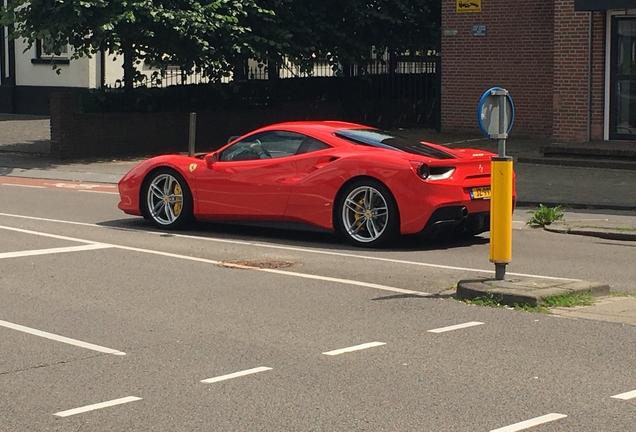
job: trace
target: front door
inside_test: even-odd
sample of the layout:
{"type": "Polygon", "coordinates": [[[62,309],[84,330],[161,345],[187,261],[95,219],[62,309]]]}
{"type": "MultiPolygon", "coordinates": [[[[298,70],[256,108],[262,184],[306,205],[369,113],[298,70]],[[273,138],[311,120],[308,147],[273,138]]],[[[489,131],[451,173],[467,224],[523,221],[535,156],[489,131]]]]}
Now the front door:
{"type": "Polygon", "coordinates": [[[612,24],[612,34],[610,86],[610,139],[636,140],[636,17],[613,17],[612,24]]]}

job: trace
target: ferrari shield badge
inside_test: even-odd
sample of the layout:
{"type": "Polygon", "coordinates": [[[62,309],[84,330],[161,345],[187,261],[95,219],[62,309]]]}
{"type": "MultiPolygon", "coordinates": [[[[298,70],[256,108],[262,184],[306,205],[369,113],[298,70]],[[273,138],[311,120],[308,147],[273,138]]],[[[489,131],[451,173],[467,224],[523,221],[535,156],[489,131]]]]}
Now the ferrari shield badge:
{"type": "Polygon", "coordinates": [[[192,172],[196,169],[198,165],[193,163],[189,165],[189,171],[192,172]]]}

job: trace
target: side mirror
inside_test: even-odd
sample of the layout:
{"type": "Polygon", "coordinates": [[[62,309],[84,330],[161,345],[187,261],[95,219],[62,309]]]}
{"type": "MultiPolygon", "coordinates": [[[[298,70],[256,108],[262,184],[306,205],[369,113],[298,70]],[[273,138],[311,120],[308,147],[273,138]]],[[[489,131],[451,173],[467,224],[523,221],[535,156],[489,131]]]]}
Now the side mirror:
{"type": "Polygon", "coordinates": [[[206,155],[205,155],[204,159],[208,167],[211,168],[213,164],[217,162],[218,160],[218,152],[214,152],[206,155]]]}

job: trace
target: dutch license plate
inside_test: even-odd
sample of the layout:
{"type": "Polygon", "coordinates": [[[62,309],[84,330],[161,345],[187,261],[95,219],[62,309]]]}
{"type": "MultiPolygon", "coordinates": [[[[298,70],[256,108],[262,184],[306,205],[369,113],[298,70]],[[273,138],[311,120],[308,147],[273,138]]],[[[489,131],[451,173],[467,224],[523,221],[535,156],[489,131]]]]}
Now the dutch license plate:
{"type": "Polygon", "coordinates": [[[469,192],[471,199],[489,199],[491,196],[491,191],[490,187],[480,187],[476,188],[469,188],[469,192]]]}

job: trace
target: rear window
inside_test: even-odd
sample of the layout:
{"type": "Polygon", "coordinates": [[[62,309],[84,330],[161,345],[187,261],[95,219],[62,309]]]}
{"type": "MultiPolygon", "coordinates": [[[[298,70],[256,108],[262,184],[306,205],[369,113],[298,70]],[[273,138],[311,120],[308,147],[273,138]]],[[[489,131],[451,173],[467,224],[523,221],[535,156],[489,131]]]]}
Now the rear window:
{"type": "Polygon", "coordinates": [[[335,135],[339,137],[347,140],[355,144],[375,147],[421,155],[437,159],[455,159],[453,155],[429,146],[412,139],[397,136],[385,131],[364,129],[344,129],[336,132],[335,135]]]}

